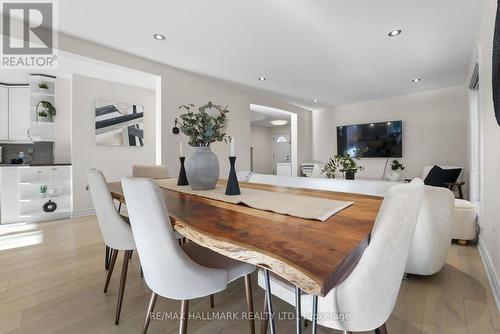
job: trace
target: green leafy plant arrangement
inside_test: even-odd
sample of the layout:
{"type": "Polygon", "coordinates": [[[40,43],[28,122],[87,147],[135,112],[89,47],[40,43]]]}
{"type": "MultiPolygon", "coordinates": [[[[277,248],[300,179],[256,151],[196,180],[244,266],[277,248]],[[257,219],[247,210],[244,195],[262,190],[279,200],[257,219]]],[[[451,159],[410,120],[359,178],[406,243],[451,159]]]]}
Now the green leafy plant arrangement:
{"type": "Polygon", "coordinates": [[[38,87],[41,89],[49,89],[49,87],[47,83],[46,82],[42,82],[38,84],[38,87]]]}
{"type": "Polygon", "coordinates": [[[396,160],[392,160],[391,165],[391,169],[392,171],[396,171],[401,170],[401,171],[405,169],[405,166],[399,161],[395,159],[396,160]]]}
{"type": "Polygon", "coordinates": [[[338,156],[335,157],[338,159],[338,163],[340,167],[340,172],[345,173],[356,173],[360,171],[364,170],[364,167],[359,165],[358,163],[360,160],[358,156],[354,157],[353,157],[346,152],[342,155],[338,156]]]}
{"type": "Polygon", "coordinates": [[[56,114],[56,109],[52,104],[51,102],[42,100],[42,101],[39,102],[36,107],[37,114],[40,115],[41,112],[45,111],[50,122],[53,122],[56,114]],[[38,111],[38,109],[41,105],[44,109],[43,111],[38,111]]]}
{"type": "Polygon", "coordinates": [[[180,115],[175,121],[175,125],[178,126],[182,133],[189,137],[189,145],[193,147],[208,147],[212,143],[216,141],[221,142],[223,141],[227,143],[231,141],[231,137],[226,135],[225,130],[226,130],[227,116],[226,116],[229,111],[226,106],[215,105],[210,100],[208,103],[198,108],[197,112],[191,110],[195,107],[194,104],[182,105],[178,108],[186,111],[186,113],[180,115]]]}
{"type": "Polygon", "coordinates": [[[327,176],[329,178],[335,178],[335,173],[337,170],[339,166],[339,156],[333,156],[335,157],[331,157],[327,163],[323,166],[321,172],[327,176]]]}
{"type": "Polygon", "coordinates": [[[39,187],[39,191],[42,195],[43,194],[47,192],[48,186],[46,185],[40,185],[39,187]]]}

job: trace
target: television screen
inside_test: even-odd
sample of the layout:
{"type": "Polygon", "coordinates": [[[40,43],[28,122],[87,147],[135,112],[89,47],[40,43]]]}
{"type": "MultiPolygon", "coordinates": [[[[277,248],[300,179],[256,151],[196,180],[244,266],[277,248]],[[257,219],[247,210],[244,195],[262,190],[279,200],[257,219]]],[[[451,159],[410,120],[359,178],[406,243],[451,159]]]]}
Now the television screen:
{"type": "Polygon", "coordinates": [[[337,127],[337,151],[340,156],[346,152],[352,156],[373,157],[386,157],[402,158],[402,121],[391,121],[387,122],[342,126],[337,127]]]}

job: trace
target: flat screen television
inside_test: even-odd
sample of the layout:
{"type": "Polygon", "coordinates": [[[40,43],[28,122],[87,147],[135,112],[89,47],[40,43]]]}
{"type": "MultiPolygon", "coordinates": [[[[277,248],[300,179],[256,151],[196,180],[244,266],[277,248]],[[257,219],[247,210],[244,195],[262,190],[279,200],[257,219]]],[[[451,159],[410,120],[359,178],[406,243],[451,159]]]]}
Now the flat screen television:
{"type": "Polygon", "coordinates": [[[351,156],[374,157],[380,157],[387,158],[391,157],[398,158],[402,158],[402,120],[394,121],[354,125],[340,126],[337,127],[337,151],[340,155],[348,152],[351,156]],[[364,151],[364,153],[359,153],[364,151]]]}

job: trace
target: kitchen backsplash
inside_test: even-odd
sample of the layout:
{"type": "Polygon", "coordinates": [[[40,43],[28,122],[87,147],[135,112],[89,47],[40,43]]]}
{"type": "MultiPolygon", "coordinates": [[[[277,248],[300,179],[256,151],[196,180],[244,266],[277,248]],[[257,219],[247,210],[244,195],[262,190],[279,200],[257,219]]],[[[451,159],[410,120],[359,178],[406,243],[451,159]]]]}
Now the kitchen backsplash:
{"type": "Polygon", "coordinates": [[[0,147],[2,147],[2,159],[0,163],[6,164],[10,163],[10,160],[18,157],[19,152],[24,152],[28,162],[39,164],[50,164],[54,162],[54,147],[53,142],[37,142],[39,143],[27,144],[6,144],[0,143],[0,147]],[[28,149],[34,149],[33,156],[28,153],[28,149]],[[33,158],[33,161],[30,160],[33,158]]]}

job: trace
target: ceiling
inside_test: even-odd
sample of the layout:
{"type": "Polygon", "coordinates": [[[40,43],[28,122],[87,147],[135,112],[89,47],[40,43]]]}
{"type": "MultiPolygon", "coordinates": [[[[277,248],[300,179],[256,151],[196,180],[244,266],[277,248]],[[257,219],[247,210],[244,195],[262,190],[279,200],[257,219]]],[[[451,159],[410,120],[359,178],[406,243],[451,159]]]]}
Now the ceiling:
{"type": "Polygon", "coordinates": [[[276,120],[284,120],[288,121],[287,126],[290,126],[291,118],[291,113],[277,109],[264,106],[256,105],[252,104],[250,107],[250,121],[252,125],[262,126],[267,127],[280,127],[280,125],[275,125],[271,124],[271,121],[276,120]]]}
{"type": "Polygon", "coordinates": [[[377,0],[367,1],[333,0],[254,0],[168,1],[79,0],[75,1],[59,1],[59,27],[62,32],[163,63],[280,94],[289,102],[310,108],[347,104],[463,84],[474,46],[483,0],[377,0]],[[395,29],[403,29],[403,34],[390,39],[386,34],[395,29]],[[157,41],[152,38],[153,32],[166,35],[166,41],[157,41]],[[423,79],[418,83],[410,82],[415,76],[423,79]],[[259,81],[258,76],[265,76],[267,80],[259,81]]]}

